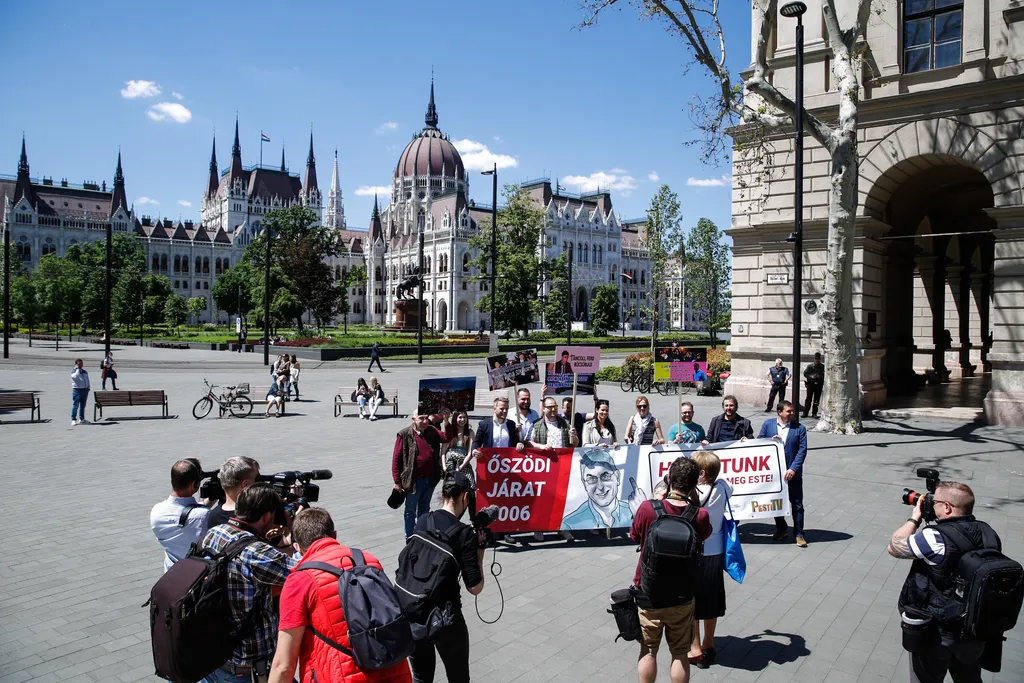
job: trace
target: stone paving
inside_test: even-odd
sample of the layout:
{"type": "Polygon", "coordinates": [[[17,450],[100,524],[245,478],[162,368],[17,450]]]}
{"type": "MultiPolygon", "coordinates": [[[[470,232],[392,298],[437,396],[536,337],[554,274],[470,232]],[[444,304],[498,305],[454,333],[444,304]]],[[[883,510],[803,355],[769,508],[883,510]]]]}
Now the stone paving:
{"type": "MultiPolygon", "coordinates": [[[[149,509],[169,493],[168,468],[178,458],[197,455],[208,470],[238,452],[257,457],[266,473],[287,469],[331,468],[335,476],[321,485],[321,504],[333,513],[342,542],[372,550],[391,572],[401,549],[401,513],[384,506],[390,487],[390,456],[396,431],[408,423],[404,418],[370,422],[333,417],[332,402],[337,387],[365,375],[363,362],[303,363],[302,402],[289,404],[290,415],[281,419],[193,420],[190,407],[203,393],[203,382],[267,384],[261,355],[131,348],[115,351],[122,389],[166,389],[174,419],[154,419],[156,408],[113,409],[101,424],[70,427],[69,371],[74,357],[83,357],[97,388],[102,347],[92,345],[29,348],[21,341],[12,344],[12,359],[0,362],[0,389],[41,389],[44,424],[17,423],[28,413],[0,414],[0,446],[5,486],[0,531],[0,681],[154,681],[144,600],[161,571],[161,551],[147,526],[149,509]]],[[[1024,559],[1024,431],[939,421],[879,420],[866,423],[868,432],[858,437],[811,436],[805,479],[809,549],[771,542],[766,523],[741,524],[749,574],[742,586],[727,580],[728,611],[718,628],[719,664],[693,674],[695,681],[878,683],[908,679],[895,602],[909,565],[885,554],[888,536],[909,514],[899,499],[903,486],[919,485],[913,473],[918,466],[936,466],[946,477],[970,483],[978,498],[978,515],[995,526],[1009,555],[1024,559]]],[[[495,625],[481,624],[466,599],[475,681],[524,683],[635,680],[636,644],[612,642],[616,631],[606,609],[610,592],[629,583],[638,557],[632,544],[622,539],[591,538],[570,545],[550,534],[547,542],[498,549],[505,612],[495,625]]],[[[417,378],[474,374],[484,383],[482,360],[390,363],[378,377],[387,390],[399,389],[403,414],[413,408],[417,378]]],[[[1024,626],[1018,626],[1005,645],[1002,673],[984,675],[986,683],[1024,681],[1024,626]]],[[[605,390],[616,425],[624,426],[634,398],[613,386],[605,390]]],[[[489,621],[498,614],[500,599],[490,576],[478,607],[489,621]]],[[[718,409],[718,399],[693,397],[698,421],[706,425],[718,409]]],[[[654,395],[650,404],[667,425],[675,414],[675,399],[654,395]]],[[[666,648],[662,647],[660,680],[668,680],[666,648]]],[[[759,424],[764,416],[759,408],[743,408],[759,424]]]]}

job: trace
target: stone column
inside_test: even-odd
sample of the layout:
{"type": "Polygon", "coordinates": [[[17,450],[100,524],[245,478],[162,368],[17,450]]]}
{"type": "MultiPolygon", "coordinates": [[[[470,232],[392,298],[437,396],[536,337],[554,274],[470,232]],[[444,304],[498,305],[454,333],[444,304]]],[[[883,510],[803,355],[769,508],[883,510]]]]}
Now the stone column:
{"type": "Polygon", "coordinates": [[[990,424],[1024,426],[1024,207],[1015,206],[986,209],[986,213],[997,221],[998,228],[992,233],[995,237],[992,288],[992,326],[993,342],[988,358],[992,366],[992,387],[985,399],[985,415],[990,424]]]}
{"type": "Polygon", "coordinates": [[[931,293],[935,279],[935,265],[938,258],[932,255],[922,255],[917,257],[915,265],[913,301],[913,332],[915,356],[914,361],[915,371],[924,371],[932,367],[932,360],[935,350],[933,297],[931,293]],[[928,355],[928,361],[923,360],[924,355],[928,355]]]}
{"type": "Polygon", "coordinates": [[[973,376],[973,367],[969,360],[970,343],[969,330],[970,313],[969,309],[970,287],[970,266],[948,265],[947,271],[945,299],[950,302],[946,312],[944,329],[949,330],[956,350],[946,350],[944,363],[952,364],[952,376],[973,376]]]}

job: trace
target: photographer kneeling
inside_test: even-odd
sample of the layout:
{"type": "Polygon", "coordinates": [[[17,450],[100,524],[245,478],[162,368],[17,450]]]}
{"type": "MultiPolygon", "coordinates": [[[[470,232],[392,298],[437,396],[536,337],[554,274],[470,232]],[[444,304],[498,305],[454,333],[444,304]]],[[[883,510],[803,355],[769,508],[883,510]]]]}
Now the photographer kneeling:
{"type": "Polygon", "coordinates": [[[459,578],[460,573],[467,589],[472,596],[480,594],[484,586],[484,576],[482,568],[486,531],[458,521],[469,510],[472,516],[475,491],[473,481],[462,472],[454,472],[445,477],[441,493],[442,507],[420,517],[400,556],[395,581],[404,611],[412,626],[417,648],[409,658],[414,683],[431,683],[434,679],[437,654],[442,659],[449,683],[465,683],[469,681],[469,633],[462,611],[459,578]]]}
{"type": "Polygon", "coordinates": [[[887,551],[895,558],[913,560],[913,565],[901,591],[898,604],[903,623],[903,644],[910,654],[910,682],[915,683],[942,683],[948,670],[955,683],[980,682],[982,665],[989,669],[993,660],[998,667],[1002,640],[985,642],[961,634],[963,623],[955,614],[960,612],[954,604],[961,559],[965,553],[988,546],[999,547],[999,539],[989,525],[976,519],[972,514],[975,500],[972,490],[966,484],[931,480],[929,487],[934,493],[909,495],[918,497],[910,518],[892,535],[887,551]],[[924,521],[936,523],[921,528],[924,521]]]}

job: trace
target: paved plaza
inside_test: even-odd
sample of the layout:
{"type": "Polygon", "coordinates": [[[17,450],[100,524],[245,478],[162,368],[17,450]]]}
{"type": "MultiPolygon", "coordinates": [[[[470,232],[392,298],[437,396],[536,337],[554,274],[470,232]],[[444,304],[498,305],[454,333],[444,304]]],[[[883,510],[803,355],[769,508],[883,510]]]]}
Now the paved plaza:
{"type": "MultiPolygon", "coordinates": [[[[192,419],[191,407],[203,392],[203,378],[217,384],[268,384],[261,354],[115,348],[121,389],[165,389],[174,419],[156,419],[158,408],[113,409],[101,424],[70,427],[70,372],[74,357],[82,357],[97,390],[102,346],[86,344],[29,347],[20,339],[12,344],[12,359],[0,362],[0,390],[41,390],[44,424],[28,424],[28,412],[0,414],[0,446],[5,486],[0,529],[0,681],[154,681],[145,601],[162,568],[162,552],[147,524],[151,506],[169,494],[169,468],[178,458],[196,456],[208,471],[237,453],[257,458],[264,474],[287,469],[330,468],[335,478],[321,483],[321,504],[333,514],[343,543],[371,550],[392,573],[402,546],[402,513],[386,508],[395,431],[409,424],[405,418],[370,421],[333,417],[332,402],[339,385],[352,386],[365,372],[365,362],[302,363],[302,402],[290,403],[284,419],[263,419],[259,404],[249,420],[192,419]]],[[[918,466],[934,466],[947,478],[967,482],[977,494],[977,514],[997,530],[1009,555],[1024,560],[1024,431],[951,422],[890,420],[865,422],[866,433],[855,438],[812,434],[804,475],[809,549],[770,541],[771,523],[741,524],[749,572],[742,586],[727,579],[728,611],[718,628],[718,665],[693,672],[694,680],[736,683],[878,683],[908,681],[907,657],[903,651],[895,598],[911,563],[887,556],[887,539],[910,513],[900,502],[902,487],[923,485],[913,474],[918,466]]],[[[493,683],[636,681],[637,644],[612,641],[617,633],[607,609],[609,593],[630,583],[638,555],[630,541],[590,536],[571,545],[550,533],[547,542],[498,549],[505,611],[495,625],[477,620],[471,596],[464,601],[471,635],[473,680],[493,683]]],[[[418,378],[473,375],[485,387],[483,360],[384,361],[389,372],[377,375],[386,390],[398,389],[402,414],[413,411],[418,378]]],[[[1001,674],[985,673],[985,682],[1024,682],[1024,626],[1017,626],[1005,646],[1001,674]]],[[[611,403],[613,421],[622,430],[636,398],[615,386],[601,392],[611,403]]],[[[497,616],[501,598],[490,575],[478,607],[488,621],[497,616]]],[[[676,399],[653,395],[650,404],[667,429],[676,412],[676,399]]],[[[719,409],[719,399],[690,397],[704,426],[719,409]]],[[[661,648],[659,680],[668,680],[668,648],[661,648]]],[[[740,411],[760,424],[763,408],[744,406],[740,411]]]]}

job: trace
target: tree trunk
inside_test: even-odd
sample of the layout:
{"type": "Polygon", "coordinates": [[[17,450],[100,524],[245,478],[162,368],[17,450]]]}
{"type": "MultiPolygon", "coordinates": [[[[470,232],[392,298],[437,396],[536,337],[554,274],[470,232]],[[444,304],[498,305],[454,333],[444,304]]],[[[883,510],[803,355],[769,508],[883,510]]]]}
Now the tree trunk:
{"type": "Polygon", "coordinates": [[[852,274],[855,215],[857,203],[858,157],[855,126],[851,132],[844,132],[832,160],[831,187],[827,244],[827,262],[821,318],[823,352],[825,364],[827,394],[824,401],[823,416],[814,431],[850,434],[860,433],[862,426],[856,332],[852,298],[853,292],[852,274]]]}
{"type": "Polygon", "coordinates": [[[29,346],[31,349],[32,345],[32,339],[33,329],[31,325],[29,327],[29,346]]]}

